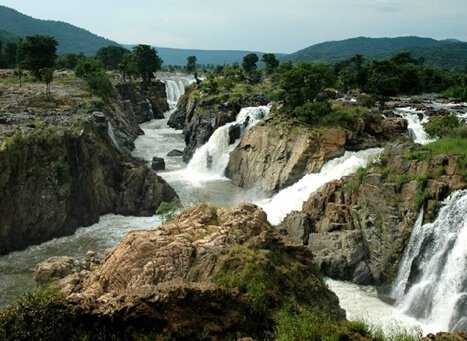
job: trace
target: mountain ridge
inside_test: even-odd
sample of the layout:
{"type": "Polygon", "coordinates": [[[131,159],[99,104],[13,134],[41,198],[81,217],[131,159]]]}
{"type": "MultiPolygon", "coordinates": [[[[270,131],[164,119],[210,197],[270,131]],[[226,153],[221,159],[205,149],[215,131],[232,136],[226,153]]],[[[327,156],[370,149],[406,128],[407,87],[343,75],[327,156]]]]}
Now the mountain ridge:
{"type": "Polygon", "coordinates": [[[360,36],[361,37],[350,38],[342,40],[328,41],[312,45],[288,55],[281,59],[295,62],[302,61],[337,62],[351,57],[357,54],[364,55],[367,59],[376,60],[388,58],[395,54],[402,52],[413,52],[415,57],[424,59],[425,63],[429,65],[445,68],[464,68],[467,64],[467,43],[452,39],[438,40],[431,38],[414,36],[373,38],[360,36]],[[453,54],[451,50],[457,51],[453,54]]]}
{"type": "Polygon", "coordinates": [[[62,21],[47,20],[37,19],[6,6],[0,5],[0,29],[4,30],[19,37],[23,37],[36,34],[41,34],[53,36],[59,42],[58,53],[83,53],[87,55],[93,55],[101,47],[112,45],[120,45],[116,42],[97,35],[87,30],[62,21]]]}

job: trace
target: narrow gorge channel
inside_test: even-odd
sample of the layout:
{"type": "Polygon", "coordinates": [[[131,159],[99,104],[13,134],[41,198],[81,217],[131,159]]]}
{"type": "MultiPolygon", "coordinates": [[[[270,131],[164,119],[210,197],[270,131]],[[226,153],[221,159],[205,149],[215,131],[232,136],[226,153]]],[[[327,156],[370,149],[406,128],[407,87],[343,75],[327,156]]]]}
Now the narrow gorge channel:
{"type": "MultiPolygon", "coordinates": [[[[194,81],[186,77],[170,77],[165,80],[170,111],[164,114],[165,118],[150,121],[140,125],[145,134],[136,139],[133,156],[147,161],[149,166],[154,156],[165,158],[166,170],[158,172],[176,191],[184,206],[201,201],[218,206],[233,207],[242,202],[254,202],[267,212],[269,221],[273,224],[279,224],[287,214],[294,210],[300,210],[304,201],[323,184],[353,173],[379,156],[382,149],[372,148],[356,152],[347,152],[342,156],[328,161],[319,173],[308,174],[294,184],[269,197],[251,189],[245,190],[233,185],[224,174],[230,153],[245,133],[269,114],[270,106],[264,106],[243,108],[234,122],[222,126],[215,131],[207,143],[197,150],[189,163],[185,164],[180,156],[166,156],[172,150],[183,150],[185,142],[181,131],[168,127],[167,122],[186,86],[194,81]],[[230,133],[234,127],[239,130],[237,138],[233,139],[230,133]]],[[[113,247],[128,231],[138,228],[156,227],[161,224],[161,217],[155,215],[151,217],[127,217],[115,215],[101,216],[100,222],[92,226],[80,229],[72,236],[60,238],[0,257],[0,307],[9,303],[19,293],[32,287],[34,283],[32,276],[36,264],[52,256],[63,256],[82,257],[89,249],[103,254],[106,249],[113,247]]],[[[348,319],[362,318],[389,331],[396,326],[404,328],[421,328],[424,333],[449,329],[453,322],[429,323],[426,319],[433,319],[433,314],[447,314],[438,308],[431,306],[427,314],[426,307],[418,308],[414,302],[421,293],[411,293],[425,281],[439,281],[430,277],[426,278],[419,274],[419,282],[409,289],[404,288],[408,279],[399,274],[394,290],[397,302],[394,306],[380,300],[374,287],[357,285],[341,281],[327,280],[328,287],[337,293],[348,319]]],[[[467,220],[459,212],[465,212],[465,192],[459,192],[450,197],[441,211],[440,216],[430,227],[442,226],[445,219],[456,219],[455,232],[451,232],[458,240],[465,241],[467,220]],[[463,206],[456,211],[450,205],[453,197],[463,206]]],[[[448,266],[458,258],[464,265],[464,273],[459,278],[456,294],[459,300],[450,305],[450,315],[458,315],[457,323],[465,328],[465,318],[459,311],[466,306],[465,278],[466,254],[457,250],[455,245],[446,245],[440,260],[448,266]],[[453,250],[451,256],[446,249],[453,250]]],[[[421,112],[408,108],[401,108],[394,112],[408,120],[410,133],[417,143],[426,143],[430,141],[421,125],[426,118],[420,118],[421,112]]],[[[423,238],[432,240],[437,238],[430,235],[419,236],[422,225],[419,220],[409,245],[425,243],[423,238]]],[[[408,249],[403,266],[410,269],[415,260],[408,249]]],[[[422,292],[436,291],[435,295],[439,295],[443,288],[435,289],[429,287],[422,292]]],[[[431,265],[420,264],[420,271],[426,271],[431,265]]],[[[422,256],[421,264],[431,255],[422,256]]]]}

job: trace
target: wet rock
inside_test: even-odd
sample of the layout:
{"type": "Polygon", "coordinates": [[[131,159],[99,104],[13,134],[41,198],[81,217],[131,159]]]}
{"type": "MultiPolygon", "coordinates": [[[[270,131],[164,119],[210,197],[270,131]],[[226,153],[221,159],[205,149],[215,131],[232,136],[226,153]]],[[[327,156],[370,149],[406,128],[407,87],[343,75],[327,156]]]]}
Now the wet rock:
{"type": "Polygon", "coordinates": [[[166,155],[170,157],[183,156],[183,151],[181,151],[179,150],[175,149],[171,151],[166,155]]]}
{"type": "MultiPolygon", "coordinates": [[[[419,186],[418,179],[429,174],[434,178],[426,180],[426,190],[431,194],[425,201],[425,220],[430,220],[435,216],[440,202],[455,190],[467,187],[466,182],[455,171],[458,160],[456,156],[439,156],[424,161],[408,160],[403,157],[411,145],[394,143],[386,147],[386,151],[381,157],[381,164],[392,168],[388,175],[379,168],[371,169],[360,178],[355,175],[328,183],[309,197],[303,205],[303,211],[291,213],[280,226],[295,240],[305,240],[308,233],[308,246],[313,253],[316,264],[324,274],[336,279],[353,281],[362,284],[382,284],[390,282],[397,272],[397,267],[419,211],[415,204],[419,186]],[[396,185],[395,179],[406,177],[407,181],[396,185]],[[438,170],[442,167],[444,175],[434,175],[438,170]]],[[[417,276],[414,270],[411,275],[417,276]]]]}
{"type": "Polygon", "coordinates": [[[240,125],[236,124],[235,125],[231,125],[229,128],[229,145],[234,143],[236,140],[240,138],[241,134],[241,129],[240,125]]]}
{"type": "Polygon", "coordinates": [[[154,156],[152,160],[151,167],[153,169],[157,171],[158,170],[164,170],[165,168],[165,161],[164,159],[160,157],[154,156]]]}
{"type": "Polygon", "coordinates": [[[121,83],[116,85],[117,90],[123,101],[127,101],[127,110],[132,112],[138,124],[157,118],[164,118],[163,113],[169,110],[167,100],[167,96],[164,83],[156,81],[144,87],[142,84],[128,83],[121,83]]]}

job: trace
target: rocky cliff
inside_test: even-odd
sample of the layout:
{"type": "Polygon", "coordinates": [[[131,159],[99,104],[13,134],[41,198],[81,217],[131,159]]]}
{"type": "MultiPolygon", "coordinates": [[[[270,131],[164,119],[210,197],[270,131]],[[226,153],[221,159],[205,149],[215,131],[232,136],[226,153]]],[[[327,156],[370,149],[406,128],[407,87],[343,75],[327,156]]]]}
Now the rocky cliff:
{"type": "MultiPolygon", "coordinates": [[[[36,271],[36,278],[42,280],[60,277],[59,285],[66,298],[67,311],[72,308],[82,325],[89,333],[108,333],[103,336],[118,335],[120,339],[134,339],[149,335],[154,339],[160,339],[164,336],[179,340],[195,340],[206,338],[213,340],[236,339],[247,336],[262,339],[274,331],[278,311],[287,311],[295,305],[298,310],[309,309],[326,317],[327,321],[342,321],[345,317],[344,311],[339,307],[337,298],[315,274],[312,255],[307,248],[286,240],[272,230],[263,211],[253,204],[243,204],[235,209],[216,209],[202,204],[183,211],[174,221],[157,229],[135,231],[128,234],[100,263],[88,257],[86,267],[73,269],[78,264],[67,258],[59,259],[55,258],[39,265],[36,271]]],[[[53,315],[49,314],[48,319],[54,319],[53,315]]]]}
{"type": "Polygon", "coordinates": [[[393,118],[383,119],[379,113],[367,115],[353,122],[352,127],[343,128],[337,125],[331,128],[313,128],[295,123],[289,123],[281,117],[275,117],[257,125],[248,132],[242,139],[240,143],[231,154],[226,173],[235,185],[245,188],[256,188],[261,191],[269,194],[291,185],[308,173],[319,171],[327,160],[344,155],[345,150],[359,150],[379,146],[383,142],[406,132],[407,122],[400,118],[393,118]]]}
{"type": "Polygon", "coordinates": [[[124,102],[124,106],[126,111],[135,118],[137,124],[140,124],[144,122],[149,121],[155,118],[164,118],[163,113],[169,110],[166,91],[165,84],[159,81],[155,81],[145,87],[140,83],[121,83],[116,85],[119,94],[124,102]]]}
{"type": "Polygon", "coordinates": [[[142,163],[135,161],[125,151],[132,148],[134,140],[141,132],[130,111],[126,111],[123,103],[115,91],[113,96],[104,100],[90,95],[86,92],[81,80],[72,77],[63,79],[52,87],[52,94],[47,97],[42,94],[42,85],[38,83],[27,83],[19,87],[14,85],[6,86],[0,100],[0,255],[60,236],[73,233],[76,228],[97,222],[101,214],[110,213],[141,215],[152,215],[161,201],[170,201],[178,197],[170,186],[142,163]]]}
{"type": "MultiPolygon", "coordinates": [[[[135,161],[125,154],[120,153],[108,136],[108,124],[105,119],[84,115],[77,115],[72,117],[44,117],[31,123],[8,125],[3,125],[3,133],[10,134],[2,139],[0,145],[0,255],[15,250],[60,236],[73,233],[77,227],[89,225],[98,221],[100,215],[107,213],[142,215],[151,215],[162,201],[170,201],[178,197],[168,184],[143,164],[135,161]]],[[[15,115],[18,120],[22,115],[15,115]]]]}
{"type": "Polygon", "coordinates": [[[394,143],[387,147],[379,162],[359,171],[358,174],[328,183],[306,201],[303,205],[303,211],[290,214],[282,223],[282,227],[292,238],[305,244],[313,252],[317,264],[325,275],[338,279],[367,284],[371,283],[380,284],[390,282],[396,274],[397,266],[409,237],[413,226],[421,207],[425,208],[425,220],[433,219],[440,201],[453,191],[466,187],[464,161],[455,155],[434,155],[430,158],[418,160],[410,157],[410,150],[416,150],[415,145],[404,143],[394,143]]]}
{"type": "Polygon", "coordinates": [[[237,115],[243,107],[266,105],[269,101],[265,96],[260,94],[254,95],[232,96],[231,94],[227,94],[203,98],[197,90],[197,85],[191,85],[180,99],[176,110],[170,117],[168,125],[176,129],[183,129],[186,145],[183,158],[185,162],[189,162],[197,148],[206,143],[217,128],[235,120],[237,115]]]}

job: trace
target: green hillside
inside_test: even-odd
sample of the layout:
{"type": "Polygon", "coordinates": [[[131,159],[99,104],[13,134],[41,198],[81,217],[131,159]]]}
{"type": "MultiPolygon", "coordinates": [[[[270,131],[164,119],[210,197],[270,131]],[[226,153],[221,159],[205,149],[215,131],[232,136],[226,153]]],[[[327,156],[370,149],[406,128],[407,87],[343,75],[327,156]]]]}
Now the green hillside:
{"type": "Polygon", "coordinates": [[[5,42],[13,42],[17,41],[19,37],[7,31],[0,29],[0,41],[5,42]]]}
{"type": "Polygon", "coordinates": [[[101,47],[111,45],[118,45],[116,42],[103,38],[83,29],[64,22],[47,20],[36,19],[18,12],[10,8],[4,6],[0,6],[0,29],[4,30],[19,37],[23,37],[36,34],[41,34],[53,36],[59,41],[58,53],[83,53],[87,55],[93,55],[101,47]]]}
{"type": "Polygon", "coordinates": [[[383,38],[375,38],[360,37],[337,41],[333,41],[316,44],[286,56],[283,60],[300,61],[318,61],[335,62],[343,60],[358,54],[362,54],[369,59],[384,59],[401,52],[406,51],[410,51],[418,58],[424,58],[426,64],[445,68],[454,68],[463,69],[467,64],[467,43],[450,40],[439,41],[431,38],[411,37],[383,38]]]}

